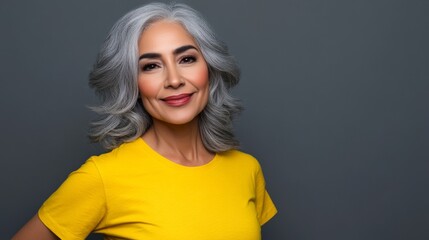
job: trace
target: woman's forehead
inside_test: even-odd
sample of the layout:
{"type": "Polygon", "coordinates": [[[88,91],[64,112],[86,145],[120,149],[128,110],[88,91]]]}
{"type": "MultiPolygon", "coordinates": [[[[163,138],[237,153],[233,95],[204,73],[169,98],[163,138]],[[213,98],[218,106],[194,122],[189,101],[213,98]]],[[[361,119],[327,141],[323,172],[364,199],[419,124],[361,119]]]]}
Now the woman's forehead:
{"type": "Polygon", "coordinates": [[[189,33],[183,26],[183,25],[177,22],[169,20],[161,20],[153,23],[148,26],[142,33],[139,40],[139,52],[155,51],[157,52],[168,51],[184,45],[194,45],[197,47],[194,39],[189,33]]]}

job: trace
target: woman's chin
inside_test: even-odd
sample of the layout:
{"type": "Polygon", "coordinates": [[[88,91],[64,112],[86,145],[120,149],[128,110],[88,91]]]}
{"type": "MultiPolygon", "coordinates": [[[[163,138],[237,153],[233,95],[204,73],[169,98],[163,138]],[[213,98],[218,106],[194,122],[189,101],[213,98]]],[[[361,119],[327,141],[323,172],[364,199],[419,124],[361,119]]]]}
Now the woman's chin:
{"type": "Polygon", "coordinates": [[[188,125],[195,124],[197,119],[198,118],[194,115],[190,116],[177,116],[159,119],[154,119],[154,122],[158,122],[162,124],[169,125],[183,126],[188,125]]]}

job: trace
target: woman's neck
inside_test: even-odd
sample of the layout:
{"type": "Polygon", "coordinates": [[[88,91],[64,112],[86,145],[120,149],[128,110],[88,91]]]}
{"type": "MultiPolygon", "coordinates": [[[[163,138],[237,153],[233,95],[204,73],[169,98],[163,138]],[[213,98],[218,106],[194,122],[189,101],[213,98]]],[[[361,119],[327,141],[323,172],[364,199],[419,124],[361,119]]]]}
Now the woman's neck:
{"type": "Polygon", "coordinates": [[[155,120],[155,118],[152,125],[142,137],[148,145],[160,154],[170,160],[179,164],[187,166],[197,166],[207,164],[214,156],[214,154],[210,152],[204,147],[199,130],[198,120],[196,117],[194,120],[186,124],[180,125],[175,125],[155,120]]]}

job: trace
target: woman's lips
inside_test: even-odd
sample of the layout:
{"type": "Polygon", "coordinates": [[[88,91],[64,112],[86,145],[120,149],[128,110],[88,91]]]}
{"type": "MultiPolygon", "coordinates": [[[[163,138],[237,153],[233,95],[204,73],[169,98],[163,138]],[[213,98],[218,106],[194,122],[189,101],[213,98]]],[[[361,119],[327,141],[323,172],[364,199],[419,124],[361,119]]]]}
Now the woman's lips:
{"type": "Polygon", "coordinates": [[[162,99],[165,103],[171,106],[177,107],[182,106],[186,104],[190,101],[192,94],[188,94],[182,94],[170,96],[162,99]]]}

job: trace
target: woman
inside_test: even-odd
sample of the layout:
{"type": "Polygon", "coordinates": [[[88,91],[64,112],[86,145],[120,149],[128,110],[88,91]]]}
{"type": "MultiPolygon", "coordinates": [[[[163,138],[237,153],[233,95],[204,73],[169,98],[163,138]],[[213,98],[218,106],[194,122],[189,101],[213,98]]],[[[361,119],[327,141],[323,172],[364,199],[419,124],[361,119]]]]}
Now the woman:
{"type": "Polygon", "coordinates": [[[157,3],[147,5],[130,12],[117,22],[111,31],[102,49],[90,77],[90,84],[102,98],[102,105],[93,109],[103,117],[92,125],[91,137],[112,151],[108,153],[92,157],[68,178],[52,196],[43,204],[38,213],[15,235],[13,239],[83,239],[92,232],[104,234],[107,239],[260,239],[260,226],[276,214],[276,209],[265,189],[265,182],[258,162],[251,156],[236,150],[238,143],[232,134],[232,116],[241,109],[229,91],[239,81],[239,71],[233,59],[202,18],[193,9],[181,4],[168,5],[157,3]]]}

